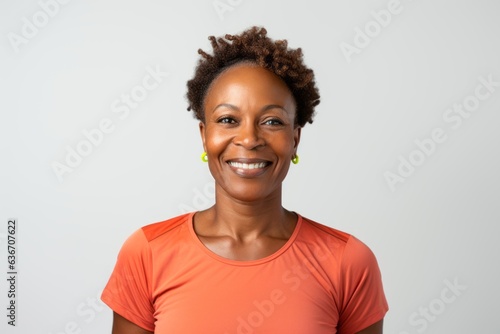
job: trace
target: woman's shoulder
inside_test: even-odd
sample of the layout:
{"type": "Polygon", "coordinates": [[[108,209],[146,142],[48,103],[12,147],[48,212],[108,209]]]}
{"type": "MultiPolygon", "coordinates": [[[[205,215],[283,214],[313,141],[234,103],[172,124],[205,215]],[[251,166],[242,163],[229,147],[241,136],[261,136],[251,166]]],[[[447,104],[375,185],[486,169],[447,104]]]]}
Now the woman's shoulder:
{"type": "MultiPolygon", "coordinates": [[[[189,212],[161,221],[145,225],[137,229],[127,237],[120,250],[120,254],[125,257],[134,257],[138,256],[141,257],[150,252],[157,245],[167,241],[177,240],[182,237],[175,231],[179,231],[179,227],[186,226],[185,223],[189,221],[191,215],[195,213],[189,212]]],[[[183,228],[183,232],[187,230],[183,228]]]]}
{"type": "Polygon", "coordinates": [[[149,224],[144,226],[139,229],[144,235],[148,242],[150,242],[169,232],[174,230],[179,227],[182,226],[190,220],[194,212],[184,213],[170,218],[165,220],[149,224]]]}
{"type": "Polygon", "coordinates": [[[304,239],[320,248],[324,248],[325,252],[330,253],[342,263],[342,268],[349,270],[356,270],[361,272],[367,268],[371,268],[374,270],[378,270],[376,267],[378,266],[376,258],[369,246],[355,236],[351,234],[334,228],[317,222],[308,218],[302,217],[303,220],[302,225],[303,235],[305,235],[304,239]]]}
{"type": "Polygon", "coordinates": [[[316,243],[318,242],[322,242],[332,247],[341,247],[341,248],[349,251],[349,253],[353,252],[359,254],[370,254],[371,252],[370,248],[362,241],[355,236],[342,230],[328,226],[306,217],[299,215],[302,219],[302,232],[303,237],[316,243]]]}
{"type": "Polygon", "coordinates": [[[347,243],[352,236],[352,235],[344,231],[328,226],[324,224],[298,214],[302,221],[302,226],[301,228],[306,235],[308,236],[324,238],[337,240],[342,243],[347,243]]]}

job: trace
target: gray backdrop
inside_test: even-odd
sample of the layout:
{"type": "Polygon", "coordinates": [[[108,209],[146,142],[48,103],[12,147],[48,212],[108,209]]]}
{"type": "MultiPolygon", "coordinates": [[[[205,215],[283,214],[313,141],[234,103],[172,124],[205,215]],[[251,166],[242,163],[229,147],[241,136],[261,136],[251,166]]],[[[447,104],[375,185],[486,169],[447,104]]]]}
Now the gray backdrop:
{"type": "Polygon", "coordinates": [[[1,105],[0,266],[7,278],[0,281],[2,333],[40,333],[45,334],[110,333],[112,312],[97,299],[113,268],[119,248],[129,234],[141,226],[209,206],[213,201],[213,182],[206,165],[199,160],[202,149],[197,123],[186,110],[185,84],[193,72],[199,47],[209,51],[208,35],[234,34],[252,25],[264,25],[272,38],[287,38],[291,47],[303,47],[306,63],[314,69],[322,98],[315,122],[303,128],[299,165],[292,165],[284,187],[284,206],[312,219],[353,234],[368,244],[378,257],[390,310],[385,319],[385,334],[440,333],[500,333],[499,209],[500,77],[500,3],[496,1],[407,0],[359,1],[294,1],[234,0],[156,1],[2,0],[0,7],[1,105]],[[7,259],[8,221],[16,218],[16,328],[7,324],[10,304],[7,259]]]}

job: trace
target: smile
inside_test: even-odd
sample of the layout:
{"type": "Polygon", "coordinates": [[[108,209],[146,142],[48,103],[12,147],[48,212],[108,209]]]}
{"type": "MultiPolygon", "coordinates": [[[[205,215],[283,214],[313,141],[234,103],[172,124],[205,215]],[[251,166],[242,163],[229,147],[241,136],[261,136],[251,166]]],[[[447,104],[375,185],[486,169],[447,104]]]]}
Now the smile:
{"type": "Polygon", "coordinates": [[[263,168],[268,164],[267,162],[249,163],[242,163],[238,162],[230,161],[227,163],[231,166],[242,169],[254,169],[263,168]]]}
{"type": "Polygon", "coordinates": [[[268,171],[268,167],[272,164],[272,162],[260,159],[244,159],[241,158],[237,159],[228,160],[227,163],[230,168],[233,172],[241,177],[246,178],[251,178],[258,177],[264,174],[268,171]]]}

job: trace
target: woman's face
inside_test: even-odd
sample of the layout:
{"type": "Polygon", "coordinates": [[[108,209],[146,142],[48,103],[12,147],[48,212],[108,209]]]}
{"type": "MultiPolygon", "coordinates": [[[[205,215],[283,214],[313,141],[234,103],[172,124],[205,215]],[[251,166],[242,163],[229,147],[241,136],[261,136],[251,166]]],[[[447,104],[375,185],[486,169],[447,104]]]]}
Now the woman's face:
{"type": "Polygon", "coordinates": [[[292,95],[285,83],[272,72],[252,64],[237,64],[223,72],[213,81],[204,101],[205,122],[200,122],[200,130],[204,148],[207,153],[209,168],[215,180],[218,192],[243,201],[261,200],[275,196],[281,196],[281,185],[288,171],[291,159],[295,153],[300,139],[300,127],[294,127],[295,113],[295,103],[292,95]]]}

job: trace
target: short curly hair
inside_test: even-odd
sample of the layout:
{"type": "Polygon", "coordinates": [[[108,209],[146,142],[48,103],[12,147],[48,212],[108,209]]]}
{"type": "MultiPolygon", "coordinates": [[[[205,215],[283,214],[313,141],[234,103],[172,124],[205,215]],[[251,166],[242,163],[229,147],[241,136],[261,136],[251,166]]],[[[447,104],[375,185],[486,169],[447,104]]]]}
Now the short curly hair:
{"type": "Polygon", "coordinates": [[[315,83],[313,70],[305,66],[301,48],[294,49],[288,48],[288,40],[273,40],[267,36],[266,28],[254,26],[244,31],[239,35],[226,35],[222,37],[209,36],[213,50],[213,56],[199,48],[198,52],[202,57],[198,62],[193,78],[187,82],[187,92],[186,96],[189,102],[188,111],[194,110],[194,117],[203,122],[205,121],[204,114],[204,100],[211,83],[226,69],[233,65],[243,62],[252,62],[278,75],[285,83],[293,95],[296,105],[295,126],[303,127],[307,123],[313,123],[314,109],[320,102],[318,90],[315,83]]]}

